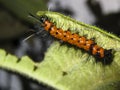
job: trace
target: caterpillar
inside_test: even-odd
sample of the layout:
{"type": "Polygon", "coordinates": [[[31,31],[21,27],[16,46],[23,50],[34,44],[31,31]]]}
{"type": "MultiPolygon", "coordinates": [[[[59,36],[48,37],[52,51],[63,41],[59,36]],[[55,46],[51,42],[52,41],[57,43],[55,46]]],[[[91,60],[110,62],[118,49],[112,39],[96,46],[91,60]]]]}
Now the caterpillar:
{"type": "MultiPolygon", "coordinates": [[[[95,57],[97,62],[99,62],[97,61],[101,62],[106,65],[111,64],[113,60],[112,59],[112,51],[110,48],[109,50],[105,49],[97,44],[96,42],[95,44],[95,41],[91,39],[87,39],[86,37],[78,35],[77,33],[71,33],[71,31],[69,30],[64,30],[61,28],[57,28],[57,27],[54,23],[50,21],[50,18],[45,15],[43,15],[39,17],[39,19],[37,18],[39,21],[40,25],[39,25],[40,27],[38,31],[36,31],[37,36],[38,35],[42,32],[48,33],[53,37],[59,40],[62,40],[64,42],[77,47],[84,50],[85,51],[89,53],[95,57]]],[[[36,17],[32,15],[31,16],[36,18],[36,17]]]]}

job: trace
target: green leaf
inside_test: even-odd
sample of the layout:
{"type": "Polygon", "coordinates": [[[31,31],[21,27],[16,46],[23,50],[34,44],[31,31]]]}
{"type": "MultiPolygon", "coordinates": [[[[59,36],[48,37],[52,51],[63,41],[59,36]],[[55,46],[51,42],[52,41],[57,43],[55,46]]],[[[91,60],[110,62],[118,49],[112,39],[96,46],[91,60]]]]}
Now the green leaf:
{"type": "Polygon", "coordinates": [[[6,53],[4,50],[0,50],[0,67],[6,69],[20,73],[20,74],[28,76],[38,81],[53,87],[56,89],[61,90],[119,90],[120,86],[120,49],[119,51],[120,45],[120,39],[116,36],[112,34],[106,32],[99,28],[82,23],[74,20],[66,16],[57,13],[51,12],[38,12],[37,14],[38,16],[45,15],[49,17],[57,26],[58,27],[68,31],[68,27],[72,32],[79,32],[79,36],[86,34],[89,36],[86,38],[95,38],[95,42],[102,47],[106,49],[112,49],[114,58],[113,57],[113,62],[109,65],[104,65],[100,62],[96,63],[95,58],[87,53],[80,49],[77,49],[73,47],[69,47],[68,45],[62,45],[57,41],[53,42],[53,43],[46,52],[44,60],[42,62],[38,63],[33,62],[29,57],[25,56],[20,59],[10,54],[6,55],[6,53]]]}

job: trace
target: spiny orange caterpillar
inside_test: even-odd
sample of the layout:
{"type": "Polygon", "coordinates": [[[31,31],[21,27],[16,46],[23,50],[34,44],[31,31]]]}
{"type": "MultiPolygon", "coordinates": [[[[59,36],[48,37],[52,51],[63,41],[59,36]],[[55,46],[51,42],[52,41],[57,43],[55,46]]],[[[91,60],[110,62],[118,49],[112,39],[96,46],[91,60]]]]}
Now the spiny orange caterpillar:
{"type": "MultiPolygon", "coordinates": [[[[51,36],[59,40],[61,40],[67,43],[75,46],[79,48],[84,50],[92,55],[96,58],[96,62],[97,61],[103,62],[101,63],[108,65],[106,64],[111,64],[111,63],[113,60],[112,50],[110,49],[108,50],[98,45],[95,41],[91,39],[87,39],[86,37],[82,36],[81,36],[77,33],[76,32],[72,32],[70,29],[64,30],[64,28],[62,28],[58,27],[54,21],[52,22],[51,18],[47,16],[45,12],[43,12],[40,16],[39,18],[35,17],[36,16],[30,15],[33,17],[38,19],[36,20],[38,20],[40,24],[39,25],[39,30],[37,31],[36,32],[37,35],[41,34],[43,32],[49,33],[51,36]]],[[[69,22],[66,23],[69,25],[70,25],[71,24],[71,23],[72,19],[69,20],[71,20],[70,23],[70,24],[69,24],[69,22]]],[[[60,23],[59,17],[58,20],[60,23]]],[[[64,27],[64,25],[67,25],[65,24],[63,24],[63,26],[64,27]]],[[[69,29],[69,26],[68,25],[68,27],[69,29]]]]}

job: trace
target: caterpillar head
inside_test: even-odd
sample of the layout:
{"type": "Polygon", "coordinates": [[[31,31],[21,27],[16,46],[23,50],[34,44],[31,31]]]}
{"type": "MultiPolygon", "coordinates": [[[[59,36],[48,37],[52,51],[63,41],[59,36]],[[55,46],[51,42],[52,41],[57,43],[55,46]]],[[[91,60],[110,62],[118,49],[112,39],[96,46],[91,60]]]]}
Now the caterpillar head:
{"type": "Polygon", "coordinates": [[[43,23],[47,20],[48,20],[48,17],[44,15],[45,16],[40,16],[40,22],[43,23]]]}

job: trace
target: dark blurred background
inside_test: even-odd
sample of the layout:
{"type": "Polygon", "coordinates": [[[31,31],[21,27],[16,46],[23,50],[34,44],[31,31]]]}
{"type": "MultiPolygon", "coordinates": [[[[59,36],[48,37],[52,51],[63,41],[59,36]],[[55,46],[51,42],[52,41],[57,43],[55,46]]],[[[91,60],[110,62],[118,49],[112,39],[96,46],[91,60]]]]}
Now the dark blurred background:
{"type": "MultiPolygon", "coordinates": [[[[27,55],[36,62],[39,62],[43,60],[45,51],[46,51],[50,44],[51,44],[52,40],[48,38],[48,40],[44,40],[40,38],[35,36],[24,42],[22,42],[25,38],[29,36],[34,28],[34,26],[35,22],[30,18],[28,16],[29,13],[36,14],[37,11],[44,10],[54,11],[59,12],[72,17],[82,22],[98,26],[99,27],[106,30],[119,36],[120,24],[120,0],[0,0],[0,48],[4,49],[8,52],[12,54],[17,55],[19,58],[25,55],[27,55]]],[[[54,90],[54,89],[41,83],[39,83],[26,77],[22,76],[18,74],[1,69],[0,72],[0,90],[54,90]]]]}

